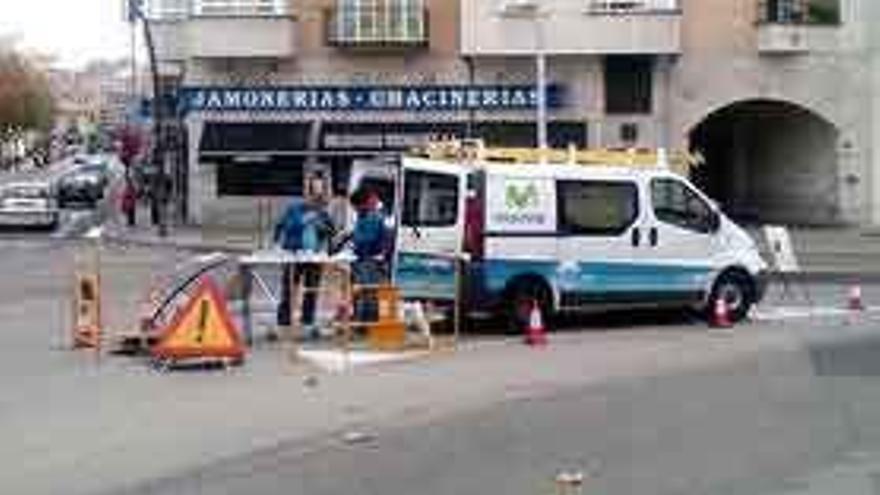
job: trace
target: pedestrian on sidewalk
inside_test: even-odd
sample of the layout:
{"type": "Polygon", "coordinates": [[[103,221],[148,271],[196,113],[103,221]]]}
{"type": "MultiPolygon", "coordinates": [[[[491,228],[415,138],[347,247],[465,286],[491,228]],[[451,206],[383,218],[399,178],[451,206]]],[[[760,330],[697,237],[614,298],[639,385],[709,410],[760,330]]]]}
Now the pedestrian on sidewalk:
{"type": "Polygon", "coordinates": [[[128,227],[136,227],[137,192],[132,182],[127,176],[122,192],[120,208],[126,219],[126,223],[128,227]]]}
{"type": "Polygon", "coordinates": [[[171,179],[166,172],[156,172],[158,176],[154,177],[148,191],[148,195],[150,206],[151,225],[155,226],[159,225],[161,221],[167,221],[167,219],[162,219],[163,210],[167,202],[171,199],[172,187],[171,179]]]}
{"type": "MultiPolygon", "coordinates": [[[[276,245],[290,253],[327,253],[329,240],[332,233],[332,222],[326,210],[327,190],[322,184],[320,177],[309,177],[306,181],[306,186],[303,199],[295,198],[289,205],[276,225],[273,238],[276,245]]],[[[293,284],[302,285],[306,290],[301,311],[304,336],[311,338],[318,336],[315,319],[317,296],[314,290],[320,286],[321,278],[321,271],[318,265],[303,263],[294,265],[284,264],[281,282],[281,297],[277,312],[277,321],[279,326],[291,326],[291,274],[293,278],[293,284]]]]}

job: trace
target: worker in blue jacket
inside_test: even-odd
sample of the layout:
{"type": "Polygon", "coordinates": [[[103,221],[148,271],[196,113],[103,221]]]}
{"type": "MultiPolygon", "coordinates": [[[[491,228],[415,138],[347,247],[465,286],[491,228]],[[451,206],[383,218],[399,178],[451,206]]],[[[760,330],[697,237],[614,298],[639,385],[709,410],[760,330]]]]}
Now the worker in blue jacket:
{"type": "MultiPolygon", "coordinates": [[[[283,249],[292,253],[309,253],[314,254],[327,252],[327,245],[333,229],[331,219],[326,210],[326,196],[321,188],[314,188],[308,192],[305,199],[295,198],[289,205],[275,227],[274,242],[283,249]]],[[[284,266],[281,287],[281,299],[278,308],[277,319],[279,326],[290,326],[291,290],[290,278],[293,267],[288,264],[284,266]]],[[[302,317],[303,330],[306,337],[316,337],[315,316],[317,294],[312,289],[305,293],[303,298],[302,317]]],[[[319,266],[311,264],[297,264],[293,273],[294,283],[303,285],[307,289],[319,288],[321,275],[319,266]]]]}

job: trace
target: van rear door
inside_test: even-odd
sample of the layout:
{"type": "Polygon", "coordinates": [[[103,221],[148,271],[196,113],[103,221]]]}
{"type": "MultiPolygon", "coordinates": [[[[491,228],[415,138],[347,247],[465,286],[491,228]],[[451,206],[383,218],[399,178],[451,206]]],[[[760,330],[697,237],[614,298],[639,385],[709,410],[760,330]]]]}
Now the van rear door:
{"type": "Polygon", "coordinates": [[[395,270],[395,282],[408,299],[453,300],[457,292],[455,272],[457,259],[461,256],[463,241],[467,170],[462,166],[407,157],[403,162],[402,179],[402,207],[397,244],[398,249],[395,270]]]}

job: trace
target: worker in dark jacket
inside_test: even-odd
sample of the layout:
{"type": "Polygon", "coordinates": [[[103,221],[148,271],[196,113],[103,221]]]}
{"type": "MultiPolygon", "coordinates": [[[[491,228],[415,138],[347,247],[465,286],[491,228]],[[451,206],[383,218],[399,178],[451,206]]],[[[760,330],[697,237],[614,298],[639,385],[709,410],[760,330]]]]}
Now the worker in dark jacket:
{"type": "MultiPolygon", "coordinates": [[[[353,276],[355,285],[374,286],[384,283],[388,278],[388,270],[390,250],[390,235],[379,207],[380,202],[378,194],[374,191],[367,189],[362,189],[353,194],[352,201],[357,211],[357,218],[353,229],[352,238],[354,253],[356,258],[352,268],[353,276]]],[[[378,316],[378,309],[373,290],[367,290],[355,301],[355,316],[358,321],[375,321],[378,316]]]]}

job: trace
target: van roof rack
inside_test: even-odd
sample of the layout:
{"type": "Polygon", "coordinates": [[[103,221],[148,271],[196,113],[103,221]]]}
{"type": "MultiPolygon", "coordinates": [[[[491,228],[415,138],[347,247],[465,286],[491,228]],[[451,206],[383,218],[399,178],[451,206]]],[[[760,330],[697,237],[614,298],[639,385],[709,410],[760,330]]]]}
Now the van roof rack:
{"type": "Polygon", "coordinates": [[[505,147],[489,148],[485,147],[483,141],[478,139],[443,139],[428,143],[427,145],[412,151],[411,155],[436,160],[451,161],[476,165],[488,163],[531,164],[564,164],[590,166],[611,166],[641,168],[665,168],[685,176],[690,169],[702,163],[702,156],[678,151],[669,152],[663,149],[631,148],[612,148],[578,149],[572,144],[566,149],[550,149],[505,147]]]}

